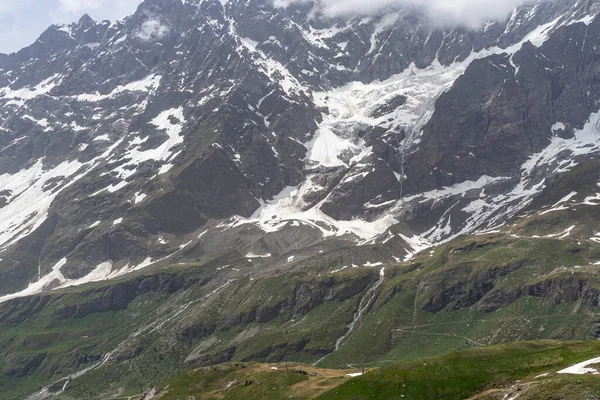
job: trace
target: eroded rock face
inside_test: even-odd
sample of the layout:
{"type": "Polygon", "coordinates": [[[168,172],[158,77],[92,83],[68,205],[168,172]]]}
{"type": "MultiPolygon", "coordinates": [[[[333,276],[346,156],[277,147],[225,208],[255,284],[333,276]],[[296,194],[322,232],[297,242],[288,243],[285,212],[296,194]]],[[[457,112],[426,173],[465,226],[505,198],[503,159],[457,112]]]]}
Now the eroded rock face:
{"type": "MultiPolygon", "coordinates": [[[[552,1],[521,7],[509,18],[474,32],[461,28],[446,32],[429,27],[417,10],[386,10],[385,14],[341,21],[314,14],[311,3],[276,9],[269,0],[231,1],[224,6],[218,1],[146,0],[133,15],[115,23],[93,21],[88,15],[72,25],[50,27],[35,44],[17,53],[0,57],[0,175],[0,248],[4,251],[0,266],[0,294],[15,293],[46,276],[45,290],[82,278],[126,272],[194,247],[190,254],[214,256],[211,250],[230,248],[247,255],[257,248],[275,254],[336,240],[362,243],[392,241],[399,257],[415,250],[410,243],[435,243],[461,233],[470,233],[505,221],[537,195],[547,178],[557,173],[556,164],[569,157],[566,153],[534,167],[524,181],[522,167],[532,156],[544,151],[555,137],[571,139],[597,109],[597,2],[552,1]],[[519,186],[536,188],[525,198],[511,195],[519,186]],[[237,234],[246,223],[258,237],[237,234]],[[146,24],[161,27],[148,34],[146,24]],[[114,267],[110,271],[102,269],[107,261],[114,267]]],[[[599,150],[588,146],[577,154],[578,159],[589,157],[599,150]]]]}
{"type": "Polygon", "coordinates": [[[560,28],[553,35],[553,39],[538,47],[526,42],[520,51],[511,57],[499,55],[473,62],[452,88],[438,99],[435,114],[424,129],[423,140],[418,151],[410,157],[407,168],[411,173],[405,187],[408,193],[432,190],[440,186],[448,186],[468,180],[477,180],[481,175],[508,176],[515,174],[530,157],[546,148],[554,136],[572,137],[573,130],[582,128],[589,115],[597,110],[598,98],[597,78],[599,55],[594,44],[600,33],[600,21],[595,21],[589,25],[576,24],[560,28]],[[557,121],[562,122],[560,129],[552,127],[557,121]],[[582,85],[590,91],[574,89],[582,85]]]}

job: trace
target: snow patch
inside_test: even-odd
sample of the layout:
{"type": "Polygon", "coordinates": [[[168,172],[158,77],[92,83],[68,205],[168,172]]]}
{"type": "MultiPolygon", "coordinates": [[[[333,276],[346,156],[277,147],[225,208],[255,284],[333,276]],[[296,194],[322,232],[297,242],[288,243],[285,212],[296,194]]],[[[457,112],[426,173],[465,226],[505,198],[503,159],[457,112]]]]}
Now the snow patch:
{"type": "Polygon", "coordinates": [[[0,297],[0,303],[11,299],[33,295],[41,292],[55,286],[66,283],[67,281],[60,269],[67,263],[67,259],[63,258],[54,265],[51,272],[41,278],[36,282],[29,284],[27,288],[19,292],[0,297]]]}
{"type": "Polygon", "coordinates": [[[548,210],[539,213],[539,215],[544,215],[549,213],[559,211],[566,210],[570,207],[564,206],[564,203],[566,203],[571,200],[571,199],[577,195],[577,192],[573,192],[566,196],[555,204],[548,210]]]}
{"type": "Polygon", "coordinates": [[[257,254],[250,252],[244,257],[248,259],[265,258],[269,258],[273,256],[269,253],[263,254],[257,254]]]}
{"type": "Polygon", "coordinates": [[[82,94],[71,96],[76,100],[82,102],[96,102],[117,97],[119,95],[126,92],[143,92],[152,93],[159,87],[162,77],[161,75],[151,74],[146,77],[138,81],[131,82],[125,85],[118,86],[109,93],[107,94],[100,94],[99,92],[82,94]]]}
{"type": "Polygon", "coordinates": [[[0,98],[15,100],[11,103],[19,106],[23,105],[25,101],[47,94],[62,82],[63,76],[60,74],[55,74],[42,81],[33,87],[27,86],[17,90],[13,90],[9,87],[0,88],[0,98]]]}
{"type": "Polygon", "coordinates": [[[566,129],[566,125],[565,124],[561,122],[558,122],[554,124],[553,125],[551,128],[552,132],[555,133],[558,131],[564,130],[566,129]]]}
{"type": "Polygon", "coordinates": [[[134,196],[133,200],[135,205],[136,204],[141,203],[147,196],[147,194],[139,192],[137,192],[134,196]]]}
{"type": "MultiPolygon", "coordinates": [[[[106,188],[102,189],[94,194],[97,194],[106,190],[113,192],[121,189],[129,184],[126,180],[137,172],[137,167],[142,163],[148,161],[152,161],[165,163],[157,171],[158,175],[168,172],[174,165],[168,162],[175,158],[179,153],[172,150],[175,146],[181,145],[184,141],[184,137],[181,134],[185,122],[185,118],[183,114],[183,107],[179,107],[161,111],[150,123],[166,133],[168,137],[161,145],[156,148],[143,151],[138,148],[145,140],[135,137],[130,143],[128,150],[120,156],[120,160],[127,160],[114,170],[121,181],[106,188]]],[[[142,202],[146,195],[136,194],[134,201],[142,202]]]]}
{"type": "Polygon", "coordinates": [[[593,368],[587,368],[587,366],[593,364],[600,363],[600,357],[598,357],[593,359],[579,363],[557,372],[560,374],[572,374],[581,375],[590,373],[595,375],[599,372],[593,368]]]}
{"type": "Polygon", "coordinates": [[[111,277],[113,265],[112,261],[108,261],[100,264],[86,276],[78,279],[72,280],[68,280],[62,284],[59,288],[62,288],[74,286],[78,286],[89,283],[110,279],[111,277]]]}

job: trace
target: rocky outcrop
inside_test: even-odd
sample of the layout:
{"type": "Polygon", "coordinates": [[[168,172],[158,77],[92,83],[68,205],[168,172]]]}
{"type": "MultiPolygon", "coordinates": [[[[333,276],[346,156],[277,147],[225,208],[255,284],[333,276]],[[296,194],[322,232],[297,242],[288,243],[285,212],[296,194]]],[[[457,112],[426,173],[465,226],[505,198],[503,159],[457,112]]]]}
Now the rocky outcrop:
{"type": "Polygon", "coordinates": [[[11,378],[22,378],[27,376],[39,366],[43,362],[46,357],[46,354],[38,354],[36,355],[28,356],[24,356],[8,357],[5,361],[7,365],[4,369],[4,375],[11,378]]]}
{"type": "Polygon", "coordinates": [[[211,323],[201,323],[188,326],[180,331],[178,334],[178,339],[182,341],[190,342],[195,341],[202,339],[211,335],[215,332],[216,328],[215,324],[211,323]]]}
{"type": "Polygon", "coordinates": [[[600,303],[600,292],[592,286],[588,280],[573,278],[558,278],[545,280],[535,284],[526,286],[523,291],[527,296],[540,297],[551,299],[557,304],[574,303],[579,301],[583,304],[597,307],[600,303]]]}
{"type": "MultiPolygon", "coordinates": [[[[123,310],[136,298],[146,293],[152,292],[168,296],[193,284],[203,284],[203,282],[193,281],[188,281],[184,276],[167,274],[158,274],[126,281],[103,287],[82,293],[75,304],[59,308],[54,313],[60,318],[82,318],[90,314],[94,313],[123,310]]],[[[60,297],[55,301],[60,302],[60,297]]]]}
{"type": "MultiPolygon", "coordinates": [[[[444,286],[439,288],[440,293],[427,296],[427,300],[422,309],[434,313],[450,309],[457,310],[473,306],[479,310],[487,313],[496,311],[511,304],[524,296],[528,296],[549,299],[558,304],[570,304],[579,303],[595,307],[600,306],[600,294],[587,279],[567,278],[551,278],[532,284],[526,284],[519,286],[495,288],[495,280],[519,268],[506,269],[501,272],[497,270],[491,270],[473,281],[469,280],[450,286],[444,286]]],[[[435,291],[428,287],[428,292],[435,291]]],[[[428,282],[437,279],[432,277],[428,282]]]]}
{"type": "MultiPolygon", "coordinates": [[[[496,280],[511,273],[523,267],[528,262],[525,260],[512,264],[487,268],[481,268],[475,263],[471,263],[458,266],[454,268],[442,271],[430,276],[419,284],[424,290],[425,304],[421,307],[424,311],[436,313],[446,309],[458,310],[475,305],[494,289],[496,280]]],[[[494,307],[483,307],[487,309],[491,309],[494,307]]]]}

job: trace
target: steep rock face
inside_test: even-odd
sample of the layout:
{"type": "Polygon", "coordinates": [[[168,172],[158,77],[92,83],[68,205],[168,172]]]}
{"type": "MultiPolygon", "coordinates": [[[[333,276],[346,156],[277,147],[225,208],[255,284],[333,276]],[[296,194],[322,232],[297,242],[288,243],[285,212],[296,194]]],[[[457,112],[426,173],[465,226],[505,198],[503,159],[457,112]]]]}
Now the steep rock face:
{"type": "Polygon", "coordinates": [[[514,265],[499,266],[487,270],[482,273],[480,272],[471,270],[468,265],[460,266],[455,269],[449,270],[438,276],[432,276],[426,284],[432,288],[426,287],[426,293],[429,292],[429,298],[426,303],[422,307],[423,310],[430,312],[438,312],[448,307],[456,310],[472,306],[479,302],[485,296],[494,289],[494,281],[522,267],[522,263],[518,263],[514,265]],[[436,293],[437,288],[443,288],[441,292],[436,293]]]}
{"type": "Polygon", "coordinates": [[[554,136],[572,137],[574,130],[582,128],[589,115],[597,110],[598,98],[597,76],[599,55],[595,47],[600,31],[600,21],[596,20],[589,25],[580,23],[562,27],[553,34],[553,39],[538,47],[526,42],[520,51],[511,56],[499,55],[473,62],[456,82],[452,89],[440,97],[436,106],[437,111],[424,129],[423,140],[417,152],[409,158],[407,169],[413,173],[406,183],[407,193],[432,190],[440,186],[448,186],[468,180],[476,180],[483,175],[496,176],[509,176],[515,174],[530,157],[546,148],[554,136]],[[557,122],[561,122],[560,128],[554,127],[557,122]]]}
{"type": "MultiPolygon", "coordinates": [[[[225,218],[235,214],[250,216],[259,205],[257,198],[272,196],[300,178],[298,163],[305,151],[292,142],[293,134],[266,137],[266,121],[248,109],[249,96],[268,105],[270,97],[277,100],[283,93],[276,82],[265,85],[265,72],[251,69],[252,55],[235,36],[223,41],[229,32],[220,2],[176,3],[168,2],[145,2],[132,17],[111,25],[93,23],[87,18],[69,27],[51,27],[34,46],[9,57],[5,70],[29,53],[62,60],[45,69],[36,68],[36,78],[23,73],[7,90],[3,128],[12,135],[4,137],[6,150],[3,154],[7,174],[29,167],[29,185],[44,181],[40,194],[55,202],[49,213],[60,216],[59,228],[39,252],[38,259],[58,261],[67,254],[73,254],[63,271],[67,277],[83,277],[104,260],[142,259],[149,251],[142,238],[158,233],[181,234],[200,228],[211,218],[225,218]],[[129,214],[143,224],[94,229],[97,221],[121,221],[129,214]],[[94,37],[89,32],[80,37],[79,32],[86,23],[103,31],[94,37]],[[149,38],[144,32],[145,23],[162,26],[149,38]],[[45,177],[43,171],[63,166],[57,177],[45,177]],[[36,93],[27,92],[35,82],[43,78],[36,93]],[[69,62],[71,58],[85,59],[79,67],[69,62]],[[173,168],[170,177],[157,178],[173,168]],[[64,115],[55,114],[59,104],[64,115]],[[60,243],[60,247],[48,246],[52,242],[60,243]],[[80,57],[84,50],[88,58],[80,57]],[[120,189],[129,186],[127,193],[120,189]]],[[[312,116],[306,103],[297,101],[289,107],[279,100],[280,116],[270,112],[274,127],[303,126],[303,135],[317,129],[301,121],[312,116]]],[[[33,207],[32,213],[21,217],[26,229],[39,228],[35,218],[43,219],[44,208],[33,207]]],[[[25,275],[33,273],[21,269],[22,260],[15,264],[4,264],[3,269],[25,275]]],[[[6,202],[18,193],[9,186],[6,190],[6,202]]],[[[6,232],[5,248],[16,238],[6,232]]],[[[40,274],[48,270],[42,266],[40,274]]]]}
{"type": "MultiPolygon", "coordinates": [[[[279,255],[316,245],[389,243],[397,260],[423,247],[502,223],[529,204],[553,176],[570,168],[562,164],[570,155],[549,153],[558,139],[573,141],[575,163],[594,155],[598,149],[588,134],[583,142],[578,137],[592,128],[584,123],[598,110],[596,80],[597,1],[546,1],[520,7],[507,20],[490,23],[479,30],[431,28],[416,9],[394,9],[366,18],[332,19],[314,13],[313,3],[300,3],[276,9],[270,0],[198,1],[147,0],[129,17],[113,23],[92,21],[87,15],[72,25],[50,27],[32,46],[0,59],[1,154],[0,160],[0,207],[1,293],[32,293],[70,284],[79,279],[95,280],[118,276],[162,261],[177,253],[214,257],[213,251],[235,248],[242,255],[258,250],[279,255]]],[[[371,262],[391,260],[376,256],[371,262]]]]}

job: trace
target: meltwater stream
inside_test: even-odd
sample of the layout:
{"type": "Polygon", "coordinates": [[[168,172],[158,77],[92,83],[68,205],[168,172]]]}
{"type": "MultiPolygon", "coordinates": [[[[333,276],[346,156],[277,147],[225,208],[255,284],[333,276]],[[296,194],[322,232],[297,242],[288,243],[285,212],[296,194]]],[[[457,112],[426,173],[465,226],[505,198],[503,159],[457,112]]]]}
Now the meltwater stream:
{"type": "Polygon", "coordinates": [[[368,290],[361,300],[352,322],[348,325],[348,329],[343,336],[340,337],[336,342],[335,349],[330,353],[317,360],[312,366],[316,366],[329,356],[339,350],[344,344],[360,323],[364,314],[371,305],[376,296],[378,287],[379,288],[384,281],[385,267],[380,270],[380,276],[376,283],[368,290]]]}

